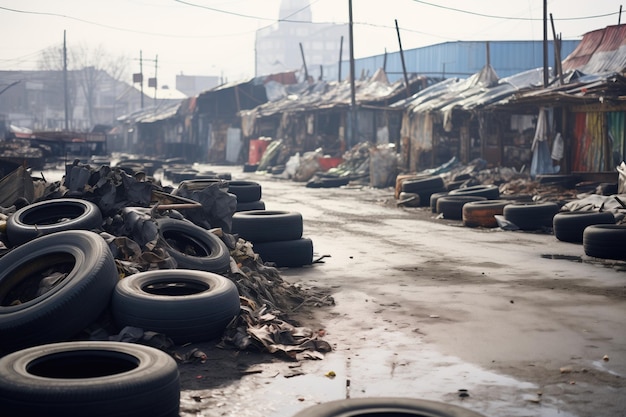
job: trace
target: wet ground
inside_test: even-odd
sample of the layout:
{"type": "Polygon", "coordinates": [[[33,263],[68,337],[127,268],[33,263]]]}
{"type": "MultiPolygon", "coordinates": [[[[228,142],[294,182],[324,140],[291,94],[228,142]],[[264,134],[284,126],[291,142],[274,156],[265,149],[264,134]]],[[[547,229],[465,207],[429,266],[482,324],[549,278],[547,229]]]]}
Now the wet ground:
{"type": "Polygon", "coordinates": [[[322,360],[295,362],[274,355],[218,349],[211,343],[198,346],[208,354],[207,362],[181,365],[181,416],[258,416],[289,417],[303,409],[321,402],[352,397],[400,396],[433,400],[457,405],[491,416],[626,416],[626,266],[623,262],[599,261],[585,256],[582,245],[560,242],[552,234],[464,228],[461,222],[435,219],[429,208],[396,208],[392,189],[357,187],[326,189],[305,188],[304,184],[241,171],[241,167],[211,167],[232,174],[233,178],[260,182],[266,209],[301,212],[304,220],[304,236],[313,239],[315,257],[329,255],[310,267],[280,270],[284,280],[331,289],[336,306],[298,311],[295,320],[314,329],[323,329],[334,350],[322,360]]]}

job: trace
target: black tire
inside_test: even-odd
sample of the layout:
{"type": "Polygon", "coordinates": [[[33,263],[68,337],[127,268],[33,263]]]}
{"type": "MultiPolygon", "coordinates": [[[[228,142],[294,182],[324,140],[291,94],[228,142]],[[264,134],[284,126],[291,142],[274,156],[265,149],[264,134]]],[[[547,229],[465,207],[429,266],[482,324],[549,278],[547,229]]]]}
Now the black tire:
{"type": "Polygon", "coordinates": [[[37,238],[14,249],[0,258],[0,352],[7,352],[40,344],[69,340],[97,319],[110,303],[111,295],[118,280],[117,268],[112,254],[105,240],[95,232],[78,231],[63,231],[37,238]],[[62,280],[54,284],[45,293],[38,293],[40,285],[54,277],[53,272],[58,273],[62,280]]]}
{"type": "Polygon", "coordinates": [[[615,224],[615,218],[612,212],[575,211],[568,211],[566,212],[560,212],[555,215],[553,219],[553,231],[555,236],[558,240],[573,243],[583,243],[583,233],[586,227],[597,224],[615,224]]]}
{"type": "Polygon", "coordinates": [[[491,184],[489,185],[479,185],[462,188],[460,188],[450,191],[450,195],[469,196],[479,196],[484,197],[491,200],[499,199],[500,195],[498,186],[491,184]]]}
{"type": "Polygon", "coordinates": [[[257,201],[256,201],[245,203],[237,203],[236,210],[236,212],[246,211],[259,210],[264,210],[266,209],[264,201],[260,200],[257,201]]]}
{"type": "Polygon", "coordinates": [[[100,209],[93,203],[82,199],[60,198],[61,199],[46,200],[31,204],[18,210],[7,219],[7,237],[12,245],[19,245],[40,236],[64,230],[91,230],[101,228],[103,220],[100,209]]]}
{"type": "Polygon", "coordinates": [[[259,183],[251,181],[243,181],[228,181],[228,191],[232,194],[237,195],[237,203],[244,203],[256,201],[260,200],[262,195],[261,186],[259,183]]]}
{"type": "Polygon", "coordinates": [[[232,218],[232,233],[237,234],[242,238],[254,243],[261,242],[292,240],[296,240],[302,238],[303,228],[303,220],[301,214],[296,212],[261,210],[255,210],[235,213],[232,218]]]}
{"type": "Polygon", "coordinates": [[[431,210],[432,213],[437,213],[437,202],[439,198],[443,197],[448,195],[450,193],[448,191],[444,191],[442,192],[432,193],[429,199],[431,210]]]}
{"type": "Polygon", "coordinates": [[[199,270],[218,273],[228,271],[230,264],[230,253],[224,242],[215,234],[188,221],[168,218],[157,219],[159,236],[168,254],[177,262],[178,268],[199,270]]]}
{"type": "Polygon", "coordinates": [[[327,176],[317,175],[313,179],[307,182],[306,188],[336,188],[350,184],[350,177],[346,176],[345,177],[327,176]]]}
{"type": "Polygon", "coordinates": [[[91,342],[70,342],[41,345],[15,352],[0,359],[0,408],[3,415],[11,416],[92,417],[108,417],[112,416],[129,417],[143,416],[178,417],[180,405],[180,382],[177,364],[168,354],[152,347],[121,342],[91,342]]]}
{"type": "Polygon", "coordinates": [[[407,398],[381,397],[377,398],[355,398],[332,401],[311,406],[295,414],[294,417],[361,417],[387,416],[448,417],[484,417],[483,415],[455,405],[426,400],[407,398]]]}
{"type": "Polygon", "coordinates": [[[115,322],[119,327],[132,326],[164,334],[179,344],[207,341],[220,337],[227,325],[241,311],[238,291],[234,283],[226,277],[209,272],[179,269],[144,271],[130,276],[119,281],[113,294],[111,308],[115,322]]]}
{"type": "Polygon", "coordinates": [[[455,220],[462,220],[463,207],[466,203],[486,200],[486,197],[474,196],[456,196],[448,195],[438,199],[437,204],[437,213],[442,214],[444,219],[455,220]]]}
{"type": "Polygon", "coordinates": [[[313,264],[313,244],[310,238],[303,238],[296,240],[253,243],[253,250],[260,255],[263,262],[272,262],[278,267],[299,267],[313,264]]]}
{"type": "Polygon", "coordinates": [[[617,260],[626,260],[626,225],[617,225],[600,224],[588,226],[584,229],[583,236],[583,247],[586,255],[597,258],[617,260]]]}
{"type": "Polygon", "coordinates": [[[503,211],[505,206],[512,203],[510,201],[504,200],[485,200],[479,201],[469,202],[463,206],[462,215],[463,224],[468,227],[477,227],[494,228],[499,226],[495,217],[497,215],[503,215],[503,211]]]}
{"type": "Polygon", "coordinates": [[[503,211],[503,215],[506,220],[516,225],[521,230],[527,231],[538,230],[544,228],[551,228],[553,224],[553,217],[558,213],[559,209],[558,204],[551,202],[543,202],[539,203],[513,203],[506,206],[503,211]]]}
{"type": "Polygon", "coordinates": [[[411,180],[408,179],[402,182],[401,187],[401,191],[411,193],[418,193],[430,190],[437,189],[445,189],[443,178],[439,176],[434,176],[432,177],[422,178],[411,180]]]}
{"type": "Polygon", "coordinates": [[[259,165],[257,164],[255,164],[245,163],[243,167],[243,172],[248,173],[255,172],[257,169],[259,165]]]}

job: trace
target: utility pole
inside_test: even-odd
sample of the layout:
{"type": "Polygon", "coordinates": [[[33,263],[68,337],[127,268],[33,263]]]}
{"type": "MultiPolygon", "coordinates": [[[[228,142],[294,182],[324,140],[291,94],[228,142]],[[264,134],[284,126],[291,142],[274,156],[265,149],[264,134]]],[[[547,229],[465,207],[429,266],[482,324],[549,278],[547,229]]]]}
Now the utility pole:
{"type": "Polygon", "coordinates": [[[63,50],[63,69],[64,91],[64,125],[65,131],[69,131],[69,105],[68,90],[67,67],[67,57],[66,36],[66,32],[64,29],[63,50]]]}
{"type": "Polygon", "coordinates": [[[544,88],[548,86],[549,79],[548,68],[548,46],[547,41],[548,34],[547,15],[547,0],[544,0],[543,3],[543,86],[544,88]]]}
{"type": "Polygon", "coordinates": [[[342,64],[343,44],[343,34],[340,39],[339,62],[338,60],[338,82],[341,82],[342,68],[342,64]]]}
{"type": "Polygon", "coordinates": [[[350,118],[351,120],[349,136],[349,144],[352,145],[356,140],[356,101],[355,78],[354,44],[353,27],[352,0],[349,0],[349,43],[350,65],[351,100],[350,109],[350,118]]]}
{"type": "Polygon", "coordinates": [[[143,72],[142,65],[143,61],[142,54],[142,50],[140,50],[140,59],[139,57],[140,63],[140,75],[141,75],[140,79],[141,105],[141,109],[145,108],[144,107],[144,100],[143,81],[143,72]]]}
{"type": "Polygon", "coordinates": [[[411,96],[409,83],[404,56],[398,24],[397,19],[395,19],[395,24],[397,35],[398,40],[402,66],[407,98],[411,96]]]}

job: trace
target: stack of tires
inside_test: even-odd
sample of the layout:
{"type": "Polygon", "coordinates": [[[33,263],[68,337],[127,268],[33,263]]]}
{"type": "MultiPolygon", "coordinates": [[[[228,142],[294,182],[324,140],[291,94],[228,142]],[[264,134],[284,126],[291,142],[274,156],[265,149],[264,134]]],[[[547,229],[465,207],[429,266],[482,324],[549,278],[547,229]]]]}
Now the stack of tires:
{"type": "Polygon", "coordinates": [[[237,203],[236,212],[259,210],[265,210],[265,202],[261,199],[262,195],[261,185],[258,183],[253,181],[237,180],[228,181],[228,192],[237,196],[237,203]]]}
{"type": "Polygon", "coordinates": [[[585,254],[595,258],[619,260],[626,260],[626,225],[615,225],[615,216],[610,212],[588,211],[564,211],[556,214],[553,219],[553,231],[556,238],[561,241],[580,244],[582,243],[585,254]]]}
{"type": "Polygon", "coordinates": [[[401,192],[399,198],[403,200],[413,197],[415,202],[419,201],[419,206],[428,206],[432,194],[446,191],[442,176],[438,176],[421,177],[417,177],[414,179],[404,179],[401,183],[400,188],[401,192]]]}
{"type": "Polygon", "coordinates": [[[272,262],[278,267],[299,267],[312,264],[313,260],[313,244],[311,239],[302,237],[303,231],[303,222],[302,215],[296,212],[261,210],[236,212],[232,219],[232,232],[252,243],[254,252],[258,254],[264,262],[272,262]]]}
{"type": "MultiPolygon", "coordinates": [[[[497,186],[493,185],[479,185],[454,189],[438,196],[435,205],[436,209],[435,212],[441,214],[445,219],[456,220],[463,220],[465,225],[473,227],[481,226],[490,227],[491,223],[483,220],[483,216],[487,220],[489,220],[489,213],[477,207],[472,206],[471,204],[482,202],[489,200],[495,200],[499,198],[499,190],[497,186]],[[477,210],[480,210],[481,214],[479,216],[477,210]]],[[[431,209],[432,205],[433,196],[431,196],[431,209]]]]}

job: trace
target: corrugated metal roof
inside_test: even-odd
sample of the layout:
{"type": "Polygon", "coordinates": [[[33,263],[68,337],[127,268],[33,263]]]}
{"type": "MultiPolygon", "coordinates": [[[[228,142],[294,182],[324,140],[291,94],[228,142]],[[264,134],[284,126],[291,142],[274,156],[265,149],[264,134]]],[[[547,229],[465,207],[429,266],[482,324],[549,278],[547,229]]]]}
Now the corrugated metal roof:
{"type": "Polygon", "coordinates": [[[619,72],[624,72],[626,69],[626,25],[616,25],[586,33],[578,46],[563,62],[563,71],[567,71],[578,70],[584,73],[591,74],[597,74],[619,72]]]}

